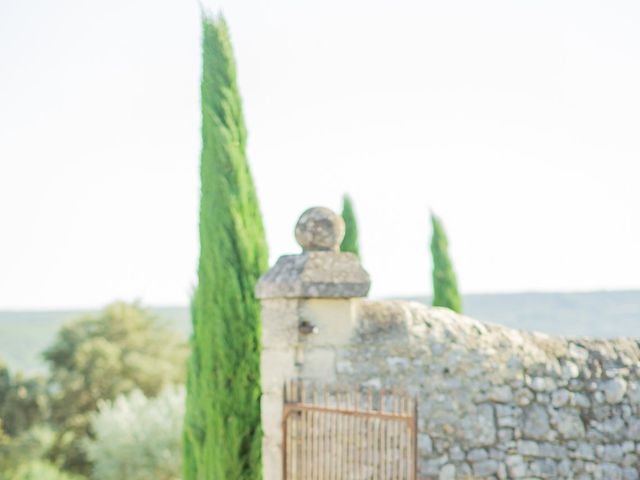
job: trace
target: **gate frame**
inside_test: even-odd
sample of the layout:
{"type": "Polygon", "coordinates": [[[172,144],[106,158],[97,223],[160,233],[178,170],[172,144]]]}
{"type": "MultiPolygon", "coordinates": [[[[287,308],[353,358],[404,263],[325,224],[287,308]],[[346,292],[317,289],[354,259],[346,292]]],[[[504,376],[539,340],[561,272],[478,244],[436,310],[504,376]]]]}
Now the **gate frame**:
{"type": "MultiPolygon", "coordinates": [[[[410,480],[417,480],[418,467],[418,444],[417,440],[418,426],[418,406],[416,397],[407,395],[397,390],[388,391],[382,388],[377,391],[380,399],[378,410],[373,408],[372,399],[373,389],[369,386],[368,393],[369,408],[360,410],[356,407],[350,409],[340,407],[339,397],[340,393],[361,395],[361,387],[357,386],[350,389],[345,389],[341,391],[339,387],[335,387],[336,407],[327,406],[327,400],[328,385],[323,386],[325,405],[304,402],[304,380],[298,379],[285,383],[282,422],[282,456],[283,480],[287,480],[287,472],[288,434],[287,419],[294,413],[310,412],[329,413],[366,418],[377,418],[383,420],[389,420],[398,421],[405,424],[408,429],[411,440],[410,445],[413,456],[413,464],[410,473],[410,480]],[[410,413],[392,413],[384,410],[384,399],[390,395],[397,397],[402,396],[406,399],[410,399],[413,403],[413,408],[409,409],[410,413]],[[297,391],[296,400],[289,400],[289,394],[297,391]]],[[[314,391],[317,385],[311,384],[314,391]]]]}

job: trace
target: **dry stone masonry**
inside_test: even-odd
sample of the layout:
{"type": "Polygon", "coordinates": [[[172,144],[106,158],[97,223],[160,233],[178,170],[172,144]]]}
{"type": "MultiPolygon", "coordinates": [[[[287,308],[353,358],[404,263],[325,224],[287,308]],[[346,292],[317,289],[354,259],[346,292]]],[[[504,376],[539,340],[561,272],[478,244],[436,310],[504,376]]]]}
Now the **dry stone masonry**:
{"type": "Polygon", "coordinates": [[[263,407],[265,480],[281,480],[281,436],[282,384],[292,376],[383,388],[399,387],[418,397],[419,419],[419,474],[424,479],[565,479],[634,480],[640,478],[640,347],[636,339],[597,340],[585,338],[569,339],[522,331],[479,321],[442,309],[411,302],[364,300],[370,281],[354,255],[337,251],[343,229],[340,217],[327,209],[311,209],[302,216],[295,233],[304,249],[302,254],[283,257],[261,280],[256,290],[263,307],[263,407]],[[300,325],[311,325],[317,333],[301,332],[300,325]]]}
{"type": "Polygon", "coordinates": [[[357,328],[350,344],[336,350],[337,379],[378,386],[400,386],[412,392],[419,398],[419,420],[420,472],[423,477],[440,479],[471,478],[637,479],[640,448],[640,352],[637,341],[628,339],[605,341],[554,338],[543,334],[523,332],[461,316],[445,309],[429,308],[415,303],[361,301],[357,308],[357,328]]]}

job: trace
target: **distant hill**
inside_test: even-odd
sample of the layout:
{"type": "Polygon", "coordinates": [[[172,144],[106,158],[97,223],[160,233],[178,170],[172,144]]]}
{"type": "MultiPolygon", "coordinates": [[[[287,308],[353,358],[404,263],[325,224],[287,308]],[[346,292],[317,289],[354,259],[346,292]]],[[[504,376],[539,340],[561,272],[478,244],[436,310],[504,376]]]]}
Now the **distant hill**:
{"type": "MultiPolygon", "coordinates": [[[[524,293],[502,294],[476,294],[464,296],[464,314],[475,318],[526,330],[534,330],[556,335],[571,336],[589,336],[603,338],[622,336],[640,337],[640,291],[601,291],[578,293],[524,293]]],[[[40,354],[52,341],[56,332],[64,322],[92,312],[88,310],[70,311],[0,311],[0,356],[13,368],[29,372],[42,371],[45,367],[40,354]]],[[[153,311],[173,322],[177,330],[187,337],[191,330],[189,311],[186,306],[170,307],[151,307],[153,311]]],[[[427,297],[403,298],[429,304],[431,299],[427,297]]]]}
{"type": "MultiPolygon", "coordinates": [[[[18,369],[26,372],[43,371],[45,367],[41,354],[52,342],[59,328],[67,321],[92,313],[96,314],[97,310],[65,310],[63,311],[0,311],[0,357],[13,369],[18,369]]],[[[151,307],[150,309],[159,315],[166,318],[187,338],[191,329],[188,307],[177,306],[179,307],[151,307]]]]}
{"type": "MultiPolygon", "coordinates": [[[[524,330],[538,331],[555,335],[575,337],[586,336],[601,338],[609,338],[621,336],[640,338],[640,291],[597,291],[595,292],[563,293],[550,292],[546,293],[480,294],[464,295],[463,306],[465,315],[481,320],[497,323],[524,330]]],[[[430,304],[431,299],[427,297],[410,298],[420,302],[430,304]]]]}

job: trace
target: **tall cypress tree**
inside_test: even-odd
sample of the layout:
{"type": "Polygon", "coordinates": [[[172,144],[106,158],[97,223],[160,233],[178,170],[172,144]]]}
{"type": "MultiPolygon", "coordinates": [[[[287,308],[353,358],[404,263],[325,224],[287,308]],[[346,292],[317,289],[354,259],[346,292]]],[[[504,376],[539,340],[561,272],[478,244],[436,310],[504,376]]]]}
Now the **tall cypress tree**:
{"type": "Polygon", "coordinates": [[[339,249],[343,252],[351,252],[355,254],[359,257],[360,255],[359,251],[358,232],[357,223],[351,199],[346,193],[343,197],[343,203],[342,214],[345,224],[345,235],[339,249]]]}
{"type": "Polygon", "coordinates": [[[201,83],[202,125],[200,232],[200,254],[197,285],[192,302],[193,337],[187,384],[187,406],[184,431],[184,480],[261,479],[260,375],[260,316],[259,304],[254,295],[254,288],[259,276],[267,268],[267,250],[262,220],[245,150],[246,132],[236,78],[236,70],[227,26],[223,18],[204,15],[202,22],[203,69],[201,83]]]}
{"type": "Polygon", "coordinates": [[[448,242],[446,234],[441,221],[437,216],[432,213],[431,218],[433,232],[431,242],[431,249],[433,264],[432,281],[433,279],[433,306],[437,306],[446,307],[458,313],[462,313],[462,302],[458,289],[456,276],[448,252],[448,242]]]}

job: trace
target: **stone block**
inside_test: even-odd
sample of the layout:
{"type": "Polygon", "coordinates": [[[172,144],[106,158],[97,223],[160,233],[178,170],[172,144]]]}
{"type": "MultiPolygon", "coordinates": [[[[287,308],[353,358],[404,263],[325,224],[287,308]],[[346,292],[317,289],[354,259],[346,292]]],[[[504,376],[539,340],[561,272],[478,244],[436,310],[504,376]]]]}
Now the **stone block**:
{"type": "Polygon", "coordinates": [[[551,391],[555,389],[557,385],[555,380],[551,377],[531,377],[527,376],[525,379],[528,386],[535,392],[547,392],[551,391]]]}
{"type": "Polygon", "coordinates": [[[614,464],[608,463],[604,463],[602,464],[596,465],[594,473],[594,480],[622,480],[623,476],[622,469],[618,466],[614,464]]]}
{"type": "Polygon", "coordinates": [[[447,464],[442,467],[438,476],[438,480],[455,480],[456,473],[456,469],[455,465],[451,464],[447,464]]]}
{"type": "Polygon", "coordinates": [[[261,299],[270,298],[353,298],[366,296],[370,287],[370,281],[368,273],[363,269],[357,257],[351,253],[327,251],[308,251],[298,255],[288,255],[280,257],[274,266],[259,279],[256,288],[256,296],[261,299]]]}
{"type": "Polygon", "coordinates": [[[263,394],[261,398],[261,410],[262,426],[265,438],[273,439],[274,442],[281,442],[282,432],[282,424],[283,398],[282,394],[263,394]]]}
{"type": "Polygon", "coordinates": [[[321,347],[335,347],[348,345],[351,341],[356,327],[355,310],[353,302],[349,299],[308,299],[300,302],[300,321],[305,321],[317,327],[317,333],[306,336],[303,340],[306,348],[321,347]]]}
{"type": "Polygon", "coordinates": [[[636,380],[628,383],[628,394],[629,400],[631,404],[640,404],[640,381],[636,380]]]}
{"type": "Polygon", "coordinates": [[[542,439],[546,439],[551,429],[547,409],[540,405],[534,404],[525,411],[523,428],[522,429],[524,438],[542,439]]]}
{"type": "Polygon", "coordinates": [[[496,427],[493,406],[488,404],[477,405],[476,412],[469,414],[463,418],[460,425],[465,437],[467,444],[472,447],[490,446],[494,444],[496,440],[496,427]]]}
{"type": "Polygon", "coordinates": [[[465,455],[459,445],[453,445],[449,451],[449,458],[453,461],[457,462],[461,461],[465,459],[465,455]]]}
{"type": "Polygon", "coordinates": [[[435,477],[436,479],[440,472],[440,469],[449,461],[446,455],[439,457],[435,458],[425,459],[420,462],[420,474],[435,477]]]}
{"type": "Polygon", "coordinates": [[[429,435],[425,433],[419,432],[417,437],[418,445],[418,449],[421,455],[429,455],[433,452],[433,448],[432,441],[429,435]]]}
{"type": "Polygon", "coordinates": [[[595,459],[595,450],[594,446],[587,443],[580,443],[575,450],[570,454],[572,458],[587,460],[591,460],[595,459]]]}
{"type": "Polygon", "coordinates": [[[623,399],[627,389],[627,382],[622,378],[615,378],[610,380],[603,383],[602,388],[606,401],[610,404],[614,404],[619,403],[623,399]]]}
{"type": "Polygon", "coordinates": [[[526,440],[521,440],[517,442],[517,450],[520,455],[525,456],[531,456],[535,457],[539,455],[540,447],[538,443],[534,441],[526,440]]]}
{"type": "Polygon", "coordinates": [[[508,403],[512,401],[513,397],[513,392],[509,386],[504,385],[491,388],[487,394],[487,398],[491,401],[498,403],[508,403]]]}
{"type": "Polygon", "coordinates": [[[584,437],[585,433],[585,428],[581,418],[577,411],[568,409],[562,409],[554,412],[553,419],[554,424],[563,439],[579,439],[584,437]]]}
{"type": "Polygon", "coordinates": [[[621,462],[624,456],[624,452],[621,445],[617,445],[600,445],[596,446],[596,456],[606,462],[615,463],[621,462]]]}
{"type": "Polygon", "coordinates": [[[555,461],[550,459],[536,459],[530,463],[529,468],[529,472],[532,476],[547,479],[557,478],[557,465],[555,461]]]}
{"type": "Polygon", "coordinates": [[[490,459],[488,460],[484,460],[472,463],[472,467],[473,473],[476,478],[482,477],[486,477],[497,473],[499,468],[499,462],[490,459]]]}
{"type": "Polygon", "coordinates": [[[274,348],[285,349],[289,348],[298,341],[299,307],[299,301],[296,299],[267,299],[261,301],[262,339],[262,344],[263,348],[274,348]]]}
{"type": "Polygon", "coordinates": [[[571,398],[571,392],[566,389],[561,389],[554,391],[551,395],[551,403],[553,407],[558,408],[565,406],[570,402],[571,398]]]}
{"type": "Polygon", "coordinates": [[[301,369],[301,374],[304,378],[320,380],[324,383],[330,383],[336,379],[336,355],[334,350],[330,348],[308,348],[304,353],[301,369]]]}
{"type": "Polygon", "coordinates": [[[527,465],[522,456],[520,455],[508,455],[505,460],[509,475],[513,478],[521,478],[525,476],[527,472],[527,465]]]}
{"type": "Polygon", "coordinates": [[[282,449],[280,445],[277,445],[265,439],[263,440],[262,457],[262,476],[263,480],[282,480],[283,476],[282,465],[282,449]]]}
{"type": "Polygon", "coordinates": [[[473,449],[468,452],[467,456],[467,460],[472,461],[470,462],[475,462],[488,459],[489,457],[487,450],[483,449],[473,449]]]}
{"type": "Polygon", "coordinates": [[[292,349],[263,349],[261,353],[261,383],[263,392],[281,392],[285,381],[294,377],[297,375],[295,363],[295,351],[292,349]]]}

